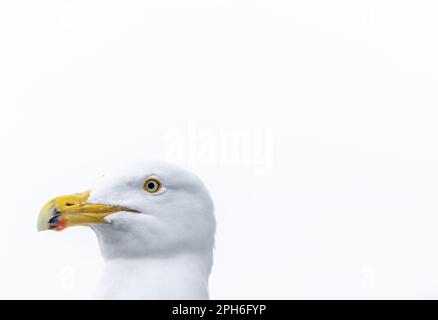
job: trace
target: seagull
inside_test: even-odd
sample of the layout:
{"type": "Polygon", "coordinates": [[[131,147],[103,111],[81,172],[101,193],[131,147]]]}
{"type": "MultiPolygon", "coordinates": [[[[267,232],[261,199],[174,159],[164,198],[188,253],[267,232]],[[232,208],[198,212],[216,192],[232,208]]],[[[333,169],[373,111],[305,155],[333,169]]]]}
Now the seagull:
{"type": "Polygon", "coordinates": [[[84,192],[56,197],[45,204],[38,217],[37,226],[38,231],[50,230],[61,231],[72,226],[88,226],[96,233],[101,254],[106,262],[94,295],[96,299],[209,299],[208,281],[212,266],[216,223],[214,213],[214,205],[206,187],[196,175],[180,167],[163,162],[147,162],[110,174],[104,175],[92,189],[84,192]]]}

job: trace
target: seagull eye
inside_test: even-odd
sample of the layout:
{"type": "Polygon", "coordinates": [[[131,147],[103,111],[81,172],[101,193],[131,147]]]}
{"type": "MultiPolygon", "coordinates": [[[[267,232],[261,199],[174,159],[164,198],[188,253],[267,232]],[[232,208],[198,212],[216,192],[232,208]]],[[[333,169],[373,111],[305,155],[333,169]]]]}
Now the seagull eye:
{"type": "Polygon", "coordinates": [[[151,193],[155,193],[159,191],[161,189],[162,185],[162,184],[158,179],[154,178],[149,178],[145,180],[144,184],[144,188],[147,192],[151,193]]]}

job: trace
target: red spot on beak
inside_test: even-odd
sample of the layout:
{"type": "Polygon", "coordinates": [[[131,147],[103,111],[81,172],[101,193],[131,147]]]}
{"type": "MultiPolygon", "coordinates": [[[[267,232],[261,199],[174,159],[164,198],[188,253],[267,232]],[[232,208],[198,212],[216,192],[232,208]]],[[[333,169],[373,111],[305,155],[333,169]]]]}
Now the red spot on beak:
{"type": "Polygon", "coordinates": [[[67,226],[67,221],[64,219],[60,219],[58,223],[55,228],[56,231],[60,231],[64,230],[67,226]]]}

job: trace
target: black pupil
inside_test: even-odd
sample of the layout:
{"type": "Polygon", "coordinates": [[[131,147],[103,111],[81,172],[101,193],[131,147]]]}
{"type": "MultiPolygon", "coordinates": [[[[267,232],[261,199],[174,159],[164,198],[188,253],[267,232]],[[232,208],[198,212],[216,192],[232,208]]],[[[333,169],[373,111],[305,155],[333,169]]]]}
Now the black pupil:
{"type": "Polygon", "coordinates": [[[147,186],[149,189],[154,189],[155,187],[155,183],[153,182],[149,182],[147,186]]]}

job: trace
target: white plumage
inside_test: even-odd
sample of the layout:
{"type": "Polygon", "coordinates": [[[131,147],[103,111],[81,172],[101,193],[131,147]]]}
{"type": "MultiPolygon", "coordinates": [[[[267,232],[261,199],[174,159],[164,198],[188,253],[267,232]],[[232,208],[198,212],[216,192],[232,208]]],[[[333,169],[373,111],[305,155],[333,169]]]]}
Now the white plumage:
{"type": "Polygon", "coordinates": [[[88,205],[97,204],[131,209],[133,211],[120,211],[104,216],[106,223],[90,224],[97,236],[101,253],[105,261],[104,269],[95,294],[95,298],[112,299],[208,299],[208,280],[212,265],[212,253],[214,244],[215,224],[213,203],[205,186],[195,175],[179,167],[159,162],[155,162],[129,168],[123,172],[105,175],[91,191],[87,201],[88,205]],[[151,177],[159,179],[162,183],[160,191],[154,194],[144,191],[144,181],[151,177]]]}

